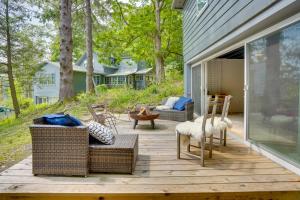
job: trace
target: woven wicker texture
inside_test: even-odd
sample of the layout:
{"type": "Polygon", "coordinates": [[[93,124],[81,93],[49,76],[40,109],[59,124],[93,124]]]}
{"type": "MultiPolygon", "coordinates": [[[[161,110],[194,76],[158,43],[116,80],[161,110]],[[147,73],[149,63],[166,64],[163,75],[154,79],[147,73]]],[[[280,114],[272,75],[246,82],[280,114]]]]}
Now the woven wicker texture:
{"type": "Polygon", "coordinates": [[[192,103],[188,103],[185,105],[185,109],[184,111],[172,110],[160,110],[154,109],[155,112],[159,113],[159,119],[166,120],[178,121],[180,122],[189,121],[193,120],[194,108],[194,102],[190,102],[192,103]]]}
{"type": "Polygon", "coordinates": [[[133,134],[129,135],[115,135],[115,143],[112,145],[94,144],[90,144],[89,149],[89,166],[90,172],[96,172],[119,173],[133,173],[136,163],[138,152],[138,135],[133,134]]]}
{"type": "Polygon", "coordinates": [[[88,172],[88,131],[87,127],[83,126],[73,127],[68,127],[52,125],[37,124],[42,123],[42,119],[35,119],[34,122],[35,124],[30,126],[30,130],[32,138],[32,160],[33,174],[38,175],[55,175],[78,176],[87,176],[88,172]]]}

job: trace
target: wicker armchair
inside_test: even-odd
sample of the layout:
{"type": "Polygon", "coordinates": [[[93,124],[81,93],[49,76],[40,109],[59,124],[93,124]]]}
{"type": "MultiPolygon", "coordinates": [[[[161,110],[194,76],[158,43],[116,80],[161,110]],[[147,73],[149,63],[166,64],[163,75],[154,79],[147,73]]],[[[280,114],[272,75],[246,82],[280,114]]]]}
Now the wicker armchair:
{"type": "MultiPolygon", "coordinates": [[[[189,121],[193,120],[194,108],[194,102],[190,102],[192,103],[187,103],[185,106],[185,110],[181,111],[171,109],[169,110],[162,110],[154,109],[154,111],[159,113],[159,119],[166,120],[178,121],[180,122],[189,121]]],[[[163,100],[161,104],[164,105],[165,101],[166,103],[166,98],[165,100],[163,100]]]]}
{"type": "Polygon", "coordinates": [[[45,125],[42,118],[38,118],[33,120],[34,124],[30,126],[30,130],[32,138],[32,167],[34,175],[54,175],[77,176],[87,176],[88,172],[88,167],[89,137],[88,130],[86,126],[69,127],[54,125],[45,125]]]}

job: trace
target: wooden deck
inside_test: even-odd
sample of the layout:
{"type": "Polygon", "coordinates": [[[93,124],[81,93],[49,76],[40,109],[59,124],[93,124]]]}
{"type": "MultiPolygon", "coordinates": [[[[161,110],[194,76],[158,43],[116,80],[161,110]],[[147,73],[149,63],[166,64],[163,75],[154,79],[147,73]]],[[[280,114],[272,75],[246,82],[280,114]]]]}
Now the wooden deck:
{"type": "Polygon", "coordinates": [[[139,198],[144,199],[241,199],[300,199],[300,178],[296,175],[268,159],[253,151],[234,139],[229,138],[227,147],[215,147],[213,154],[213,158],[206,161],[206,167],[201,167],[198,160],[187,157],[181,160],[176,160],[176,143],[174,131],[176,122],[156,120],[156,130],[152,130],[146,121],[137,126],[136,130],[132,130],[132,123],[124,120],[119,123],[119,132],[126,133],[139,133],[139,157],[134,175],[102,174],[90,174],[87,178],[71,177],[35,176],[31,175],[31,158],[29,157],[1,173],[0,180],[0,199],[93,199],[97,200],[124,199],[134,200],[139,198]]]}

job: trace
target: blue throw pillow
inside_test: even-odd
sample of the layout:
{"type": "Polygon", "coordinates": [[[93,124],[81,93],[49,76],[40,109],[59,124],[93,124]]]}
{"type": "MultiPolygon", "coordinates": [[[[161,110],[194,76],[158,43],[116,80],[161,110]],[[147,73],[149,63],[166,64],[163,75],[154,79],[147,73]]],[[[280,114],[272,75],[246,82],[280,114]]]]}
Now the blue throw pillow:
{"type": "Polygon", "coordinates": [[[181,111],[185,110],[185,105],[188,103],[192,102],[192,99],[191,98],[187,98],[182,96],[175,104],[173,108],[173,109],[181,111]]]}
{"type": "Polygon", "coordinates": [[[67,114],[68,115],[60,114],[49,114],[51,115],[47,115],[43,116],[44,121],[48,124],[54,125],[71,126],[79,126],[83,124],[79,121],[79,120],[74,117],[71,116],[67,114]]]}

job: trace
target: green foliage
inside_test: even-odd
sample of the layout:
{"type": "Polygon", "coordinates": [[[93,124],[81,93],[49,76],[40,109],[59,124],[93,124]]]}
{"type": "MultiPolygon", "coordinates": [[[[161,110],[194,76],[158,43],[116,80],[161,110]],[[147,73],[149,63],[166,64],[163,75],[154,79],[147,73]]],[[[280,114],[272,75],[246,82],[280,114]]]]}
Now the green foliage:
{"type": "MultiPolygon", "coordinates": [[[[94,35],[96,41],[95,46],[96,49],[102,62],[108,62],[107,58],[112,55],[120,60],[120,57],[124,55],[130,55],[136,60],[144,60],[152,66],[154,66],[154,60],[155,54],[153,41],[156,30],[155,23],[155,11],[152,4],[148,1],[143,1],[135,0],[128,3],[118,3],[118,1],[112,1],[112,11],[113,9],[112,19],[107,25],[105,30],[94,35]]],[[[161,53],[165,61],[165,64],[168,65],[172,63],[182,68],[182,28],[181,13],[171,8],[172,0],[164,0],[164,5],[161,12],[161,25],[162,49],[161,53]]],[[[179,71],[183,71],[180,68],[179,71]]]]}
{"type": "Polygon", "coordinates": [[[108,88],[106,84],[100,84],[102,85],[97,85],[95,89],[97,94],[103,94],[101,93],[107,92],[108,88]]]}
{"type": "Polygon", "coordinates": [[[179,96],[183,95],[183,89],[182,74],[176,71],[168,72],[166,81],[159,85],[153,84],[143,90],[135,90],[131,88],[125,87],[115,88],[102,90],[98,94],[98,96],[94,96],[88,95],[84,93],[84,94],[79,95],[78,100],[80,101],[81,105],[85,105],[93,103],[107,103],[110,109],[115,112],[122,113],[126,112],[127,109],[133,107],[137,104],[141,103],[142,104],[156,105],[160,103],[162,99],[171,96],[179,96]]]}

